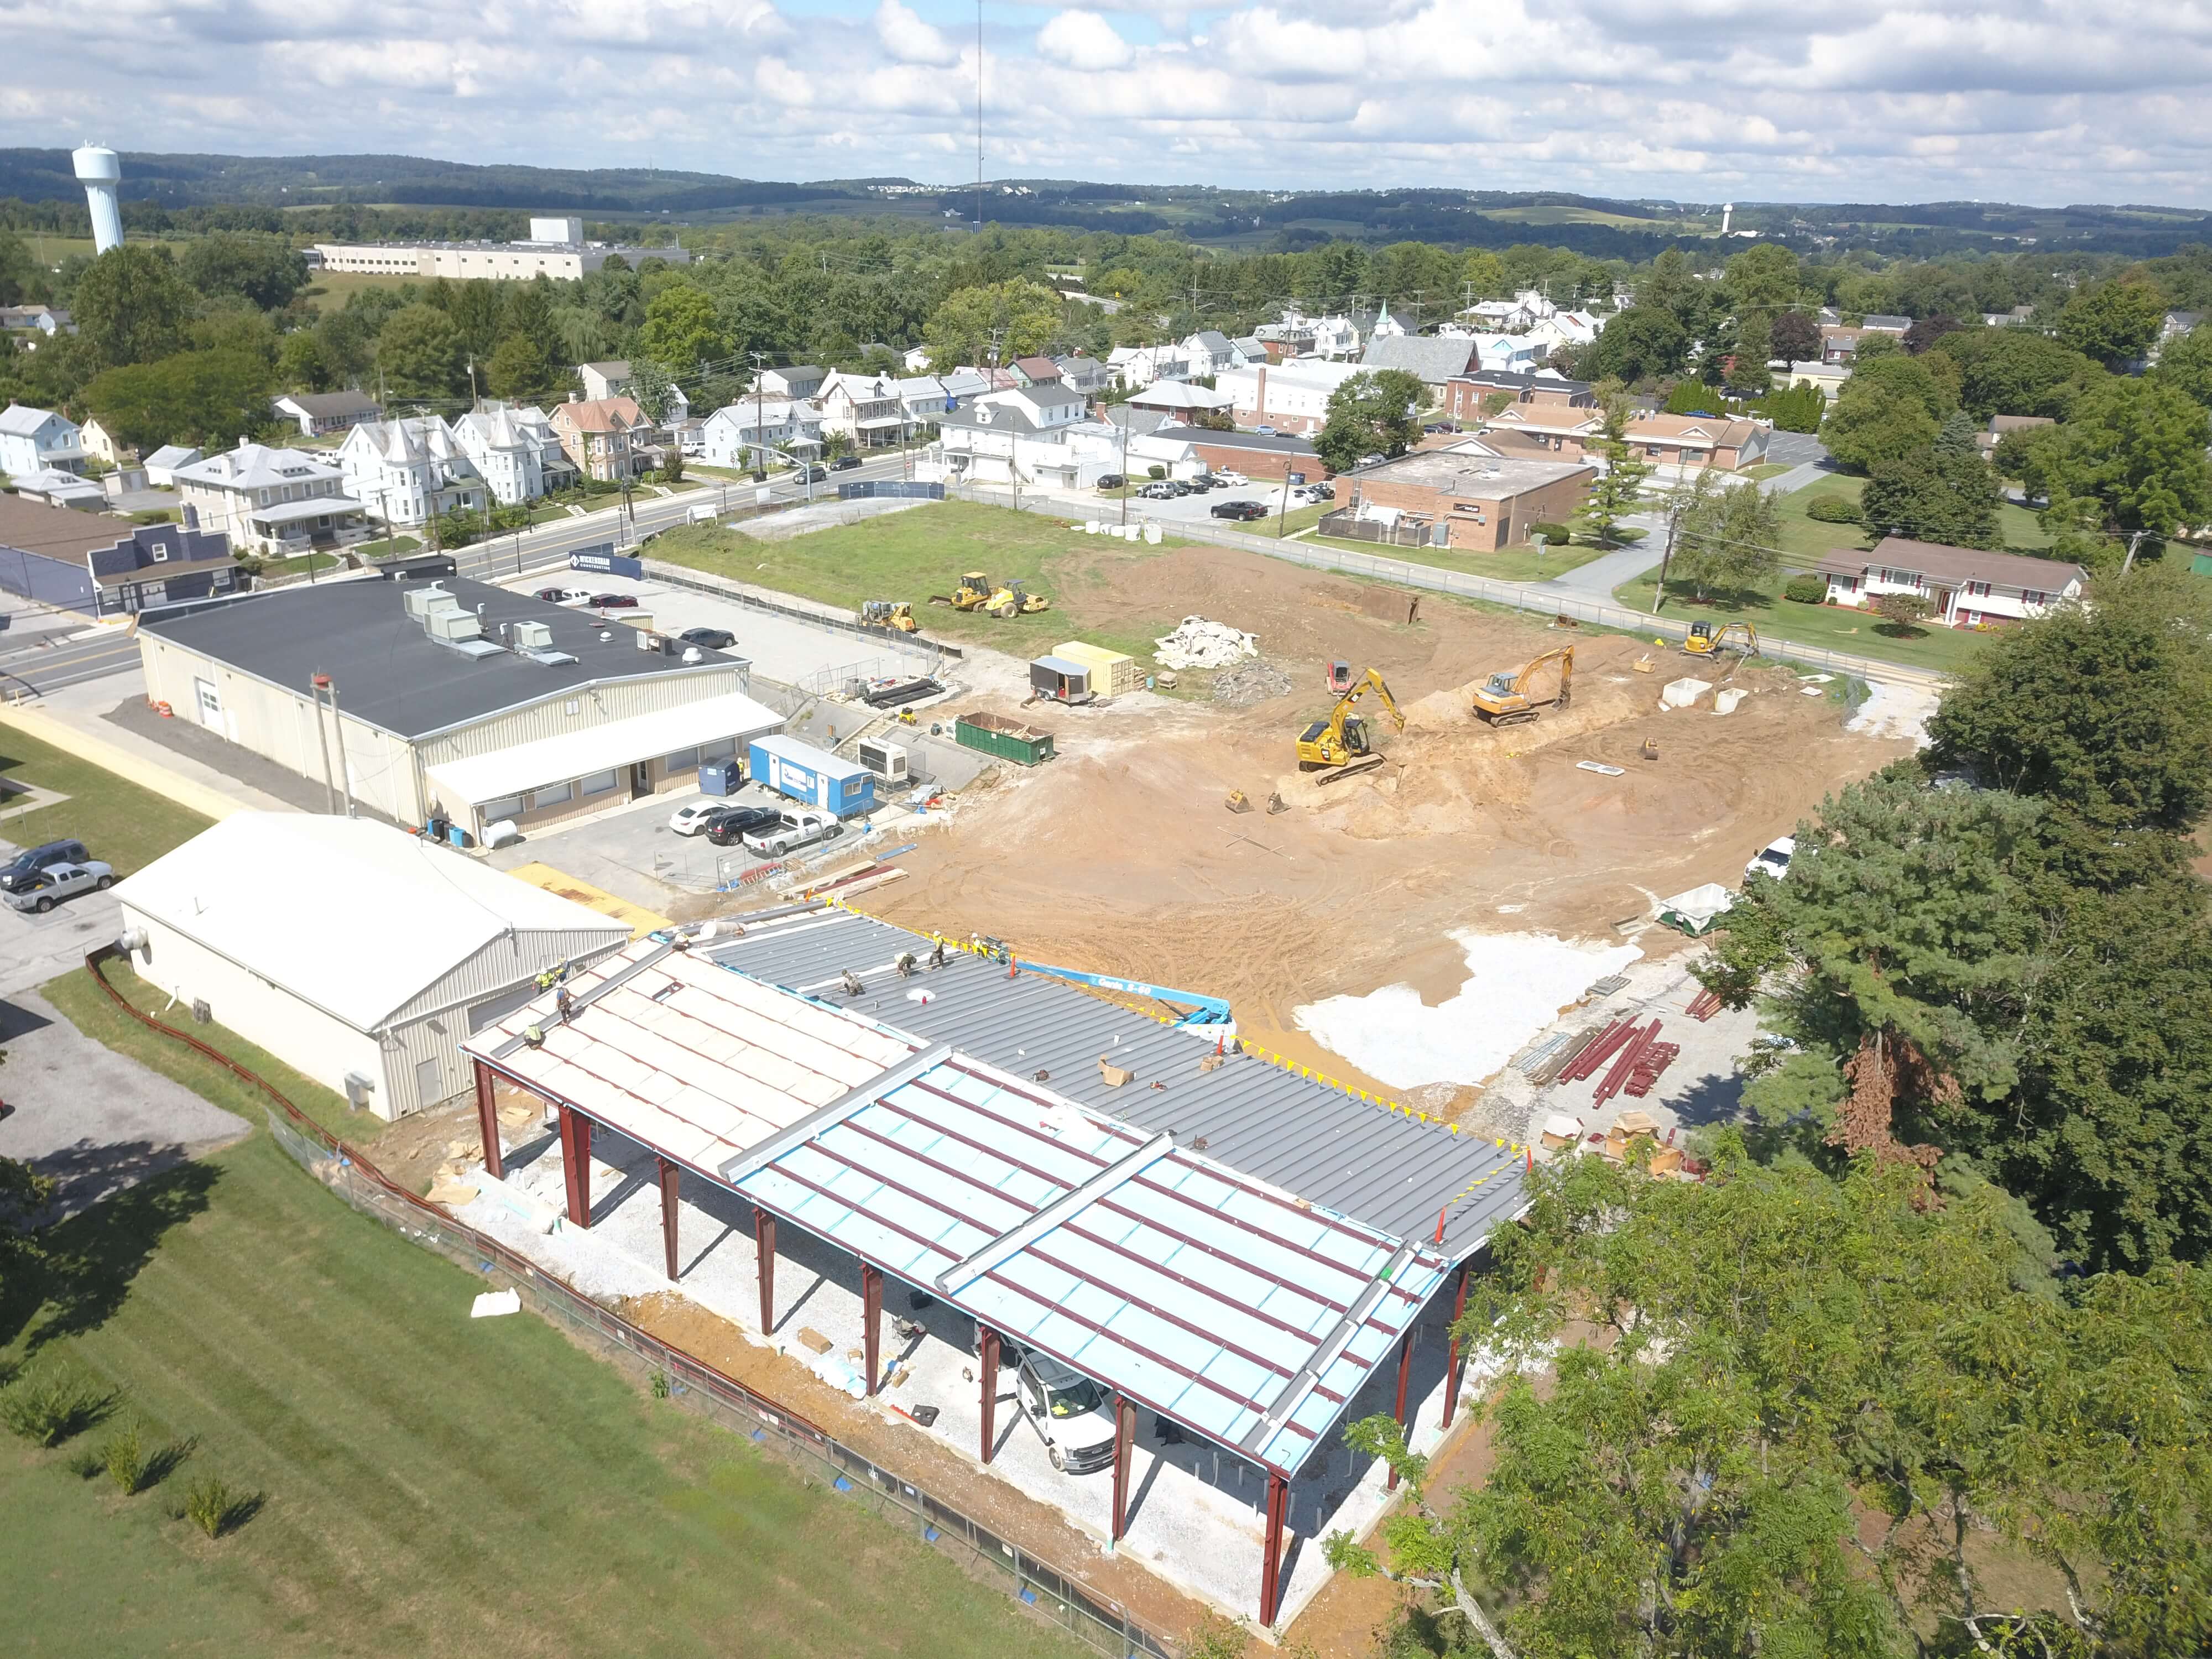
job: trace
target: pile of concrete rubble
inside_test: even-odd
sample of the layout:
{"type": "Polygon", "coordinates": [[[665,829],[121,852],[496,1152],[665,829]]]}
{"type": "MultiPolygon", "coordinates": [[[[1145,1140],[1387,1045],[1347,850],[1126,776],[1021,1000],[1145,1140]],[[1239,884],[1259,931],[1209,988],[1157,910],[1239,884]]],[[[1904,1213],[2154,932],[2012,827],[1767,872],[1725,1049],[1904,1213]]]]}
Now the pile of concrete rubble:
{"type": "Polygon", "coordinates": [[[1156,640],[1156,661],[1171,669],[1225,667],[1258,654],[1257,636],[1196,616],[1188,616],[1168,635],[1156,640]]]}

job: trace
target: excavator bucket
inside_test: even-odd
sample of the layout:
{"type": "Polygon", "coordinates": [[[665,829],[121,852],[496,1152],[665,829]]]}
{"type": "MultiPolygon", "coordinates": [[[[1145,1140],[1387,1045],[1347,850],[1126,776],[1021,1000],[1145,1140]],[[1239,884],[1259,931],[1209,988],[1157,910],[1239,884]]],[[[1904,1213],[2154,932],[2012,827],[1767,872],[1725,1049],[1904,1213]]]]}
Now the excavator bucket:
{"type": "Polygon", "coordinates": [[[1241,790],[1231,790],[1224,800],[1226,810],[1237,814],[1249,813],[1253,810],[1251,804],[1245,793],[1241,790]]]}

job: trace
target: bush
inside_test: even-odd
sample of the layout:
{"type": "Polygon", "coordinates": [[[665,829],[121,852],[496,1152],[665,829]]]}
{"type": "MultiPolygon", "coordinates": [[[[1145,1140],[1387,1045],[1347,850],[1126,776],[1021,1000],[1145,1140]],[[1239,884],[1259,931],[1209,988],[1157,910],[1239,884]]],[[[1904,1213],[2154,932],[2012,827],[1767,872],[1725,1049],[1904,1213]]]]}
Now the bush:
{"type": "Polygon", "coordinates": [[[1807,505],[1806,514],[1808,519],[1823,523],[1859,523],[1862,518],[1858,506],[1846,497],[1839,495],[1823,495],[1815,498],[1807,505]]]}
{"type": "Polygon", "coordinates": [[[1810,573],[1792,576],[1784,587],[1784,597],[1788,600],[1802,604],[1816,605],[1825,603],[1828,584],[1821,578],[1810,573]]]}
{"type": "Polygon", "coordinates": [[[125,1495],[136,1494],[145,1482],[148,1458],[143,1432],[138,1421],[135,1419],[107,1440],[101,1452],[103,1467],[112,1480],[125,1495]]]}
{"type": "Polygon", "coordinates": [[[1571,539],[1572,526],[1565,523],[1545,521],[1533,524],[1529,526],[1530,535],[1541,535],[1548,545],[1564,545],[1571,539]]]}
{"type": "Polygon", "coordinates": [[[1156,480],[1164,479],[1167,476],[1168,468],[1164,465],[1155,464],[1148,467],[1148,477],[1156,480]]]}
{"type": "Polygon", "coordinates": [[[107,1409],[107,1401],[73,1381],[50,1375],[27,1376],[0,1393],[0,1421],[12,1432],[42,1447],[54,1447],[97,1422],[107,1409]]]}
{"type": "Polygon", "coordinates": [[[210,1539],[217,1539],[243,1525],[261,1505],[260,1497],[239,1492],[211,1475],[194,1481],[185,1492],[181,1512],[210,1539]]]}

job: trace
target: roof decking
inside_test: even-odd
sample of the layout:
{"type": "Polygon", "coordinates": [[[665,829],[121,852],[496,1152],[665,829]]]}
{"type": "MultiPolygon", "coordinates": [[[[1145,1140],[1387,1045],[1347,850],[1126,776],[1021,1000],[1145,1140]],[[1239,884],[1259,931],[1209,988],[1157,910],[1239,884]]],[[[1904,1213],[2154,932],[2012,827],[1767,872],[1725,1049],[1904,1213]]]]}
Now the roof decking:
{"type": "Polygon", "coordinates": [[[1170,1130],[1218,1162],[1399,1238],[1434,1239],[1443,1216],[1442,1254],[1455,1262],[1480,1249],[1494,1226],[1522,1208],[1521,1162],[1497,1143],[1367,1101],[1250,1054],[1231,1054],[1211,1072],[1198,1068],[1214,1044],[1058,981],[1028,973],[1010,977],[1005,966],[956,949],[941,967],[902,979],[892,965],[906,951],[927,961],[930,939],[847,910],[824,910],[750,927],[740,939],[701,947],[720,963],[963,1051],[1026,1078],[1042,1071],[1054,1091],[1149,1133],[1170,1130]],[[1102,1054],[1135,1074],[1135,1083],[1117,1089],[1105,1084],[1097,1062],[1102,1054]],[[848,969],[865,988],[854,997],[842,984],[848,969]]]}

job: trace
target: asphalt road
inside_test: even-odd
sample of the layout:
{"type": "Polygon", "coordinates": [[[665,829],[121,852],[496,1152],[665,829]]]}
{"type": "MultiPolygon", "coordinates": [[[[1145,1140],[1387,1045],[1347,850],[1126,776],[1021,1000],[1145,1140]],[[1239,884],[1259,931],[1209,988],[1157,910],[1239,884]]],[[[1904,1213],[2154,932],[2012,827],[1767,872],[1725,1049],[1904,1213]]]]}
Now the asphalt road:
{"type": "Polygon", "coordinates": [[[0,635],[0,695],[44,695],[72,684],[135,668],[140,658],[136,643],[119,629],[100,629],[96,637],[73,640],[70,635],[91,631],[92,625],[71,616],[67,627],[33,633],[34,617],[18,610],[13,627],[0,635]]]}

